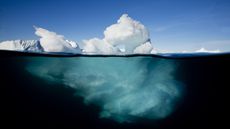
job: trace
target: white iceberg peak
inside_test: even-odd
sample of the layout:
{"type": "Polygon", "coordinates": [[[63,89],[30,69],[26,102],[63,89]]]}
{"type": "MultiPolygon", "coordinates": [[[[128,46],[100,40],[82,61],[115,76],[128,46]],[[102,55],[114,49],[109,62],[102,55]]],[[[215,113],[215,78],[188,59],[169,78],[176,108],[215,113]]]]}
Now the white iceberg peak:
{"type": "Polygon", "coordinates": [[[83,49],[84,49],[84,53],[95,53],[99,54],[103,53],[112,54],[123,53],[127,54],[138,53],[150,53],[152,48],[153,48],[151,44],[151,43],[144,44],[147,42],[150,42],[149,32],[148,31],[144,25],[139,22],[134,20],[126,14],[124,14],[118,19],[117,23],[111,25],[105,29],[104,34],[104,38],[95,40],[95,38],[88,40],[84,41],[85,45],[83,49]],[[143,49],[145,50],[140,50],[143,49]]]}
{"type": "Polygon", "coordinates": [[[196,52],[203,53],[218,53],[222,51],[218,50],[208,50],[202,47],[202,48],[196,51],[196,52]]]}
{"type": "Polygon", "coordinates": [[[35,33],[37,36],[41,37],[40,39],[40,43],[43,48],[45,52],[61,52],[76,53],[80,53],[80,48],[73,48],[77,46],[78,45],[74,43],[76,42],[71,42],[66,40],[63,35],[59,35],[54,32],[49,31],[45,29],[34,26],[35,30],[36,30],[35,33]]]}

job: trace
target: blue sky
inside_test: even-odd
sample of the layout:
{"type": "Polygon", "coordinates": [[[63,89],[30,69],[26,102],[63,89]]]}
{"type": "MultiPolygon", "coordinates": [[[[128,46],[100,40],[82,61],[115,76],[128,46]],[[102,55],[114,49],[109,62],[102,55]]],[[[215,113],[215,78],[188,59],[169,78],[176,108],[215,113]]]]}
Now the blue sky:
{"type": "Polygon", "coordinates": [[[223,51],[230,51],[230,0],[35,0],[0,0],[0,41],[20,39],[39,39],[34,34],[34,28],[31,26],[35,25],[58,33],[63,35],[68,39],[79,41],[96,37],[103,38],[103,32],[106,27],[116,22],[117,20],[123,13],[127,13],[132,18],[141,22],[149,29],[152,41],[154,46],[159,49],[176,51],[189,50],[187,51],[194,50],[204,47],[211,50],[216,49],[223,51]]]}

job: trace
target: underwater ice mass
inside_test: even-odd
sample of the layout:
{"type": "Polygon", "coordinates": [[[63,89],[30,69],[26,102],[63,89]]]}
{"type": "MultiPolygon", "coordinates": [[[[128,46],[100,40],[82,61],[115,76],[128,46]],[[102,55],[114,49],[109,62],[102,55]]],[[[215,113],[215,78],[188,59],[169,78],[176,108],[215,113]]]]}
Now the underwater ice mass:
{"type": "Polygon", "coordinates": [[[68,58],[53,58],[39,57],[35,60],[30,58],[28,59],[30,63],[25,68],[32,74],[48,81],[55,83],[63,84],[76,90],[76,95],[82,97],[86,105],[94,104],[100,107],[101,111],[99,117],[113,119],[119,122],[134,122],[139,119],[153,119],[155,120],[164,118],[170,115],[175,109],[179,100],[183,97],[183,87],[182,83],[175,79],[176,75],[177,64],[173,60],[169,60],[151,57],[143,57],[133,57],[129,58],[121,57],[90,57],[68,58]]]}

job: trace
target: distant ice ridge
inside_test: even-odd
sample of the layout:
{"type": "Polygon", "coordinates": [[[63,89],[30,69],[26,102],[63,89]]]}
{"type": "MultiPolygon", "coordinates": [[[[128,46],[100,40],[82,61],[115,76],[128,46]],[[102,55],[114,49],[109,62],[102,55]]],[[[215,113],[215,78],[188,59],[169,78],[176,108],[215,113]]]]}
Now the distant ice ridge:
{"type": "Polygon", "coordinates": [[[43,52],[63,52],[76,53],[80,53],[80,49],[74,41],[72,41],[66,40],[66,42],[71,46],[71,50],[73,51],[44,51],[46,50],[41,44],[40,40],[11,40],[7,41],[4,41],[0,43],[0,50],[6,50],[15,51],[32,52],[40,53],[43,52]]]}
{"type": "Polygon", "coordinates": [[[5,41],[0,43],[0,50],[11,50],[18,51],[33,52],[42,52],[44,51],[42,46],[40,45],[40,41],[36,40],[12,40],[10,41],[5,41]]]}
{"type": "Polygon", "coordinates": [[[202,47],[202,48],[196,51],[196,52],[201,53],[220,53],[222,51],[218,50],[208,50],[202,47]]]}
{"type": "Polygon", "coordinates": [[[72,53],[81,53],[81,49],[80,48],[76,42],[65,39],[64,36],[60,35],[45,29],[34,26],[35,30],[35,34],[41,38],[38,40],[16,40],[6,41],[0,42],[0,50],[10,50],[15,51],[34,52],[53,52],[72,53]]]}

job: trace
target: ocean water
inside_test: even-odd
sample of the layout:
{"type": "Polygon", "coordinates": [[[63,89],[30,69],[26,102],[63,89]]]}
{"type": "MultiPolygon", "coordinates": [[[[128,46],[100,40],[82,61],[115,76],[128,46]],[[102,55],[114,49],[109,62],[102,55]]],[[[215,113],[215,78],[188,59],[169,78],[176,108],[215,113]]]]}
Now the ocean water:
{"type": "Polygon", "coordinates": [[[94,56],[72,55],[47,55],[27,53],[0,51],[0,72],[1,102],[1,126],[14,127],[47,128],[150,128],[201,128],[216,127],[220,128],[225,127],[228,123],[226,118],[228,110],[227,106],[229,103],[229,78],[230,54],[226,53],[225,54],[185,55],[181,54],[177,55],[140,55],[118,56],[92,55],[94,56]]]}

